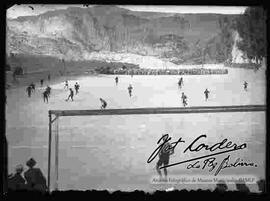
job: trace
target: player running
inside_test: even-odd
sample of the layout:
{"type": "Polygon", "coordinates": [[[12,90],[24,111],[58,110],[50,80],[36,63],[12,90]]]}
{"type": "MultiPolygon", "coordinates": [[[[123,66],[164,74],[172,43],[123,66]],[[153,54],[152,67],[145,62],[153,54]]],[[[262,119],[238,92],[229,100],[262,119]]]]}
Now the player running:
{"type": "Polygon", "coordinates": [[[115,78],[116,86],[118,83],[118,79],[120,78],[116,77],[115,78]]]}
{"type": "Polygon", "coordinates": [[[47,92],[48,97],[50,97],[51,91],[51,87],[47,86],[46,90],[47,92]]]}
{"type": "Polygon", "coordinates": [[[32,82],[30,85],[32,89],[32,91],[35,91],[35,84],[32,82]]]}
{"type": "Polygon", "coordinates": [[[49,73],[48,76],[48,81],[50,81],[51,77],[49,73]]]}
{"type": "Polygon", "coordinates": [[[70,97],[73,102],[73,99],[74,93],[72,89],[70,87],[70,93],[67,99],[65,100],[68,101],[69,99],[70,97]]]}
{"type": "Polygon", "coordinates": [[[129,95],[131,98],[132,94],[132,90],[133,88],[131,84],[130,84],[128,88],[129,95]]]}
{"type": "Polygon", "coordinates": [[[31,97],[32,89],[31,85],[29,85],[26,89],[29,99],[31,97]]]}
{"type": "Polygon", "coordinates": [[[105,109],[107,105],[107,102],[101,98],[100,97],[101,105],[102,103],[101,108],[101,109],[105,109]]]}
{"type": "Polygon", "coordinates": [[[68,89],[69,88],[68,85],[68,81],[66,79],[64,89],[68,89]]]}
{"type": "MultiPolygon", "coordinates": [[[[159,159],[156,165],[156,169],[161,179],[162,177],[162,172],[161,174],[160,166],[164,165],[165,166],[169,164],[169,161],[170,155],[174,154],[174,149],[172,147],[171,143],[170,143],[166,140],[170,137],[169,136],[168,134],[164,134],[162,135],[163,143],[161,150],[160,148],[159,155],[159,159]]],[[[167,169],[165,168],[163,168],[164,170],[165,179],[167,179],[167,169]]]]}
{"type": "Polygon", "coordinates": [[[187,96],[183,93],[185,92],[182,92],[182,96],[181,99],[182,97],[182,102],[184,106],[184,108],[187,104],[187,96]]]}
{"type": "Polygon", "coordinates": [[[77,96],[78,92],[80,85],[76,82],[74,86],[76,93],[77,96]]]}
{"type": "Polygon", "coordinates": [[[49,98],[48,91],[46,89],[43,93],[43,97],[44,103],[47,102],[48,104],[48,96],[49,98]]]}
{"type": "Polygon", "coordinates": [[[204,90],[205,97],[205,101],[207,101],[209,96],[210,91],[206,88],[205,92],[204,90]]]}
{"type": "Polygon", "coordinates": [[[248,84],[245,80],[244,85],[244,90],[247,91],[247,88],[248,84]]]}
{"type": "Polygon", "coordinates": [[[183,78],[181,77],[178,82],[178,85],[180,89],[182,88],[183,84],[183,78]]]}

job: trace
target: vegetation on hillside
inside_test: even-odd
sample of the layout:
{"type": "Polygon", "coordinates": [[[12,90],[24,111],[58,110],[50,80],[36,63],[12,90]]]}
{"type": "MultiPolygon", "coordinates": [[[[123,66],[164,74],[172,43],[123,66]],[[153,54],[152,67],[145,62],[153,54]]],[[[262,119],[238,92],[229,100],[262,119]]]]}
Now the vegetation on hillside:
{"type": "Polygon", "coordinates": [[[220,28],[220,32],[209,40],[204,48],[201,49],[203,59],[204,63],[211,63],[209,62],[214,61],[217,63],[222,63],[233,60],[232,59],[232,55],[231,53],[233,48],[234,40],[233,32],[235,31],[236,21],[236,17],[232,18],[228,18],[227,16],[221,16],[218,21],[219,26],[220,28]]]}
{"type": "Polygon", "coordinates": [[[262,62],[263,57],[266,57],[266,48],[267,44],[266,35],[266,11],[261,7],[250,7],[245,10],[245,11],[244,15],[239,16],[236,27],[239,34],[239,35],[242,39],[237,45],[240,50],[245,53],[245,55],[251,62],[251,60],[255,60],[257,64],[262,62]]]}

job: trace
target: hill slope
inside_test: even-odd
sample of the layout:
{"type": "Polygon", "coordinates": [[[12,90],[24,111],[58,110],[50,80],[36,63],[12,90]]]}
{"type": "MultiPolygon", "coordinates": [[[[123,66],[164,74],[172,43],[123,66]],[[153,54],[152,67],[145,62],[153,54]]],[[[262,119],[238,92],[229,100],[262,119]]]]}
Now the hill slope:
{"type": "Polygon", "coordinates": [[[226,46],[226,40],[228,44],[233,44],[233,37],[224,35],[224,26],[226,26],[229,34],[231,31],[231,25],[237,16],[233,15],[203,14],[172,14],[141,12],[132,11],[114,6],[96,6],[89,8],[77,8],[73,7],[63,10],[50,11],[37,16],[31,16],[21,17],[7,21],[7,53],[20,53],[34,55],[41,55],[52,56],[69,60],[84,60],[91,59],[91,53],[103,52],[132,54],[157,57],[178,63],[201,63],[204,52],[210,46],[215,47],[213,51],[207,51],[208,57],[207,63],[223,62],[230,57],[226,52],[231,52],[230,45],[226,46]],[[217,56],[215,49],[218,49],[224,57],[217,56]]]}

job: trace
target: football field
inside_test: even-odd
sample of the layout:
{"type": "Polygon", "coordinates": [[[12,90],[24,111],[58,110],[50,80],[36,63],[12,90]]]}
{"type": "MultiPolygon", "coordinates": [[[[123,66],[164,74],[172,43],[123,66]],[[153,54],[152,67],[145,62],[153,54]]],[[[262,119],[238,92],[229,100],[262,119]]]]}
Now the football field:
{"type": "MultiPolygon", "coordinates": [[[[241,167],[224,169],[220,174],[225,175],[238,174],[253,175],[259,178],[265,178],[265,154],[266,124],[265,112],[238,112],[234,113],[214,113],[143,115],[101,116],[85,116],[59,117],[59,190],[73,189],[78,190],[94,189],[125,190],[145,190],[149,191],[171,187],[158,184],[151,184],[151,178],[157,175],[155,168],[157,158],[149,164],[147,160],[157,146],[157,142],[163,133],[168,133],[174,142],[181,137],[189,144],[200,135],[206,134],[207,138],[202,139],[202,142],[212,145],[226,138],[236,144],[247,143],[247,148],[231,153],[232,162],[238,158],[256,163],[258,167],[241,167]]],[[[99,98],[106,100],[108,109],[154,107],[183,107],[181,99],[181,92],[185,93],[187,97],[187,107],[198,106],[260,105],[266,105],[266,83],[265,72],[239,69],[229,69],[229,75],[183,75],[184,86],[180,90],[177,84],[180,76],[169,75],[153,76],[136,75],[132,77],[127,75],[119,75],[119,84],[115,84],[115,75],[83,76],[66,77],[72,89],[77,81],[80,86],[79,93],[74,96],[74,101],[65,101],[70,92],[64,89],[64,82],[46,83],[42,89],[37,82],[37,87],[32,97],[28,98],[24,87],[7,90],[6,121],[6,134],[9,146],[8,153],[9,173],[13,172],[14,168],[17,164],[24,164],[30,157],[34,158],[47,178],[48,158],[48,110],[80,110],[99,109],[101,105],[99,98]],[[48,104],[43,102],[42,93],[48,83],[52,89],[48,104]],[[205,101],[204,91],[207,87],[210,92],[209,100],[205,101]],[[132,96],[129,98],[128,87],[130,83],[133,87],[132,96]],[[248,82],[247,92],[244,89],[244,81],[248,82]]],[[[204,175],[215,174],[207,169],[201,170],[187,169],[187,163],[168,168],[169,175],[189,175],[200,174],[204,175]]],[[[184,147],[179,144],[170,160],[170,164],[207,154],[209,152],[203,150],[198,153],[183,153],[184,147]]],[[[173,186],[179,189],[214,188],[214,184],[204,185],[189,184],[173,186]]],[[[250,189],[257,192],[257,186],[251,184],[250,189]]],[[[226,155],[221,155],[216,158],[221,161],[226,155]]],[[[52,179],[54,174],[54,166],[52,166],[52,179]]],[[[235,189],[235,185],[229,185],[231,189],[235,189]]]]}

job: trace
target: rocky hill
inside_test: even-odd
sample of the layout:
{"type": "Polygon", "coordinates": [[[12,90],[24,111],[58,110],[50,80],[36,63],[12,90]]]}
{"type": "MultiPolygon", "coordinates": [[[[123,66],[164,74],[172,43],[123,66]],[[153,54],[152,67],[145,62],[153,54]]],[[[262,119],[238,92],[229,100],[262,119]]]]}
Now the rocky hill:
{"type": "Polygon", "coordinates": [[[201,14],[173,14],[142,12],[136,12],[114,6],[96,6],[88,8],[77,8],[73,7],[63,10],[50,11],[37,16],[27,16],[7,20],[7,54],[16,54],[45,55],[67,60],[89,60],[98,53],[101,55],[105,52],[112,54],[125,54],[149,56],[167,60],[177,64],[196,64],[204,62],[212,63],[223,62],[231,57],[233,42],[233,23],[237,15],[201,14]]]}

